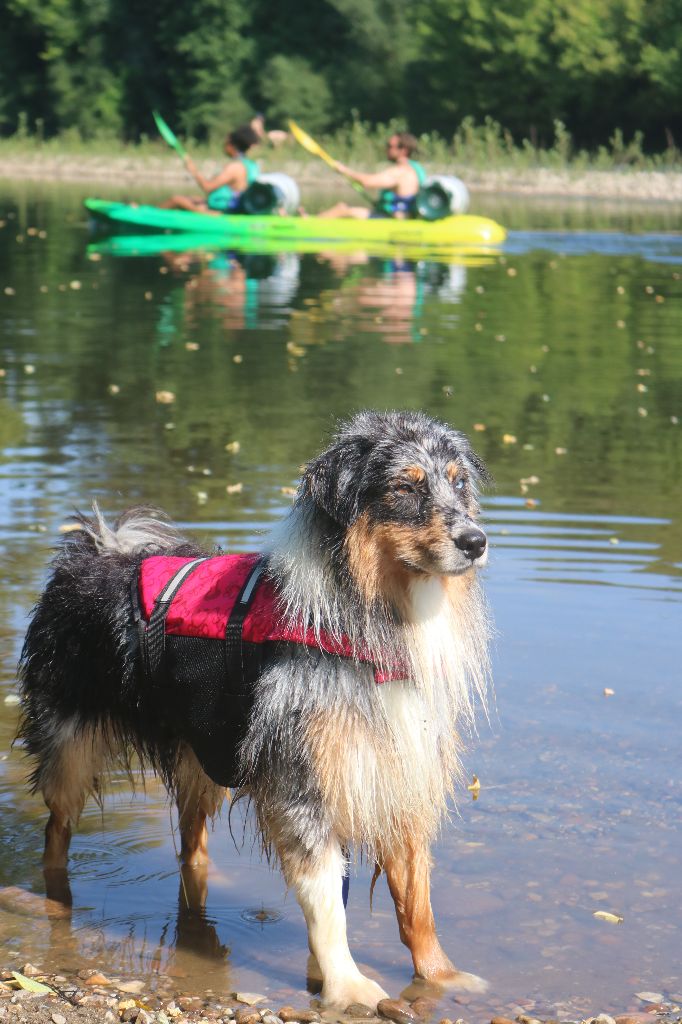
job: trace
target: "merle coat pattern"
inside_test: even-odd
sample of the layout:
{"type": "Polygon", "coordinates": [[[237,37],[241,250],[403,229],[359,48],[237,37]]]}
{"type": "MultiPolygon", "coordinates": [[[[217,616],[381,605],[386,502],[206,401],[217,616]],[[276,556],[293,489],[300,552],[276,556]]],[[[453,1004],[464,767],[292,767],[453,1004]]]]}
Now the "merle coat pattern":
{"type": "MultiPolygon", "coordinates": [[[[357,969],[348,947],[340,881],[349,849],[363,849],[386,875],[395,904],[401,938],[411,952],[415,975],[439,984],[478,990],[481,980],[456,968],[439,945],[430,902],[430,846],[460,775],[461,737],[472,729],[475,703],[484,701],[488,675],[488,622],[477,571],[487,560],[487,538],[478,524],[478,486],[486,471],[462,433],[417,412],[361,412],[340,426],[329,447],[306,466],[293,507],[266,546],[267,573],[277,590],[281,617],[348,639],[352,656],[338,657],[294,645],[275,645],[266,653],[236,751],[239,793],[250,797],[264,846],[275,854],[306,918],[310,948],[321,968],[323,1001],[342,1007],[357,1001],[374,1007],[386,992],[357,969]],[[385,668],[391,680],[376,685],[373,667],[385,668]]],[[[173,715],[146,677],[131,600],[141,559],[158,553],[194,557],[203,553],[155,509],[132,508],[110,529],[96,507],[92,517],[79,517],[80,530],[66,536],[30,625],[21,659],[24,742],[34,765],[31,782],[49,806],[44,863],[47,878],[65,872],[71,834],[89,794],[99,795],[108,766],[138,760],[161,775],[178,808],[184,870],[200,878],[207,862],[207,818],[217,813],[226,792],[203,771],[183,728],[182,715],[173,715]]]]}

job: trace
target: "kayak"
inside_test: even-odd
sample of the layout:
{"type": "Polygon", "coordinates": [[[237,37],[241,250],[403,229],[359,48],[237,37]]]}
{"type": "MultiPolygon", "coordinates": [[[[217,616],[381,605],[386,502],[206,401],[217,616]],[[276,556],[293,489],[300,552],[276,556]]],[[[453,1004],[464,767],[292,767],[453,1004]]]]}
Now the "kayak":
{"type": "Polygon", "coordinates": [[[224,239],[244,238],[276,240],[303,239],[316,242],[352,241],[359,243],[378,243],[419,247],[494,246],[501,244],[507,238],[505,229],[489,218],[466,214],[450,216],[436,221],[375,218],[356,220],[348,218],[330,219],[316,217],[270,216],[256,216],[229,214],[214,215],[206,213],[164,209],[150,205],[136,205],[97,199],[85,199],[85,206],[95,218],[108,224],[120,224],[173,232],[191,232],[214,235],[224,239]]]}

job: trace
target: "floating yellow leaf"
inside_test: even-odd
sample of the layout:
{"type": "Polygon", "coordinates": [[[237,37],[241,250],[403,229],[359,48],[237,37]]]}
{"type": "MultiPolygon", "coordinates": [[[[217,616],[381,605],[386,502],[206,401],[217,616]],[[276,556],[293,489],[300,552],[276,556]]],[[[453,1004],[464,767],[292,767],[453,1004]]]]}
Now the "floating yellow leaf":
{"type": "Polygon", "coordinates": [[[472,793],[473,798],[475,801],[478,797],[481,787],[478,777],[474,774],[472,777],[472,783],[467,786],[468,791],[472,793]]]}
{"type": "Polygon", "coordinates": [[[622,923],[624,919],[622,916],[614,914],[610,912],[598,910],[593,912],[593,917],[600,920],[606,921],[610,923],[617,924],[622,923]]]}

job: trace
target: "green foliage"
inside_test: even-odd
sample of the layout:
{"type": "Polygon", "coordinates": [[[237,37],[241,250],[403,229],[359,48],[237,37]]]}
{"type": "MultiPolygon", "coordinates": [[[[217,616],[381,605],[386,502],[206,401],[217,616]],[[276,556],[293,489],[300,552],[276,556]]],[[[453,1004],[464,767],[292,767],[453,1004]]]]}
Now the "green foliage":
{"type": "Polygon", "coordinates": [[[129,0],[5,0],[0,38],[0,134],[8,136],[20,130],[51,137],[68,131],[88,140],[110,135],[133,141],[153,131],[149,111],[157,106],[177,131],[200,142],[222,135],[256,109],[264,109],[273,126],[282,126],[291,115],[311,130],[357,133],[356,125],[408,124],[413,131],[454,139],[455,150],[475,144],[468,126],[477,125],[475,145],[482,152],[551,150],[567,158],[584,147],[598,152],[608,139],[626,164],[638,159],[638,152],[673,152],[682,131],[682,0],[518,0],[514,5],[492,0],[301,0],[293,5],[274,0],[198,0],[190,5],[170,5],[164,0],[148,0],[141,5],[129,0]]]}
{"type": "Polygon", "coordinates": [[[277,121],[284,121],[290,117],[304,125],[312,132],[328,128],[332,105],[331,92],[324,77],[311,68],[307,60],[301,57],[289,57],[282,55],[277,55],[268,60],[264,68],[262,93],[271,116],[277,121]]]}

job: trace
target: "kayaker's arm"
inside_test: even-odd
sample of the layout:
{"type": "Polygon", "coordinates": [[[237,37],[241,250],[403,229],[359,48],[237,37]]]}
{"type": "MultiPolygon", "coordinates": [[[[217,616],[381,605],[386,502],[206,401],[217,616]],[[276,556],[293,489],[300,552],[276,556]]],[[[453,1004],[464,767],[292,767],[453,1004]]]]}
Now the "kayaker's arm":
{"type": "Polygon", "coordinates": [[[357,172],[337,161],[336,166],[339,171],[347,177],[357,182],[366,188],[389,189],[396,188],[400,183],[400,172],[398,168],[391,167],[379,172],[373,173],[367,173],[357,172]]]}
{"type": "Polygon", "coordinates": [[[221,187],[227,185],[233,187],[240,187],[241,183],[239,179],[243,169],[241,164],[235,161],[228,164],[216,175],[211,178],[204,177],[199,171],[191,157],[187,156],[185,159],[185,166],[189,172],[203,191],[208,194],[221,187]]]}

